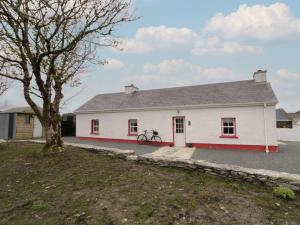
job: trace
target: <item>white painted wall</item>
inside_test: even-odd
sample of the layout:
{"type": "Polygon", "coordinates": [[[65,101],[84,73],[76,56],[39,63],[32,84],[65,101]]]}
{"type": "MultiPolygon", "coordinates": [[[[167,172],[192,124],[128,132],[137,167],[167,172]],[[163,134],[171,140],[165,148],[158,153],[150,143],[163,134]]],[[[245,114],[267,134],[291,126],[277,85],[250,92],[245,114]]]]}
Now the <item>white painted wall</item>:
{"type": "Polygon", "coordinates": [[[278,128],[276,129],[277,131],[278,140],[287,141],[296,141],[300,142],[300,122],[296,123],[298,124],[293,124],[293,128],[278,128]]]}
{"type": "Polygon", "coordinates": [[[41,124],[37,117],[38,116],[34,116],[34,125],[33,136],[34,138],[38,138],[42,137],[43,133],[43,129],[41,124]]]}
{"type": "MultiPolygon", "coordinates": [[[[186,143],[193,143],[226,144],[264,145],[265,145],[264,125],[263,114],[263,106],[256,106],[254,107],[242,107],[220,108],[194,109],[180,110],[179,114],[176,110],[152,111],[128,112],[107,113],[97,114],[77,114],[76,119],[76,136],[81,137],[106,138],[119,139],[136,140],[136,137],[128,136],[128,119],[138,119],[138,133],[142,133],[144,129],[151,130],[153,129],[158,131],[160,136],[164,142],[173,142],[172,117],[177,116],[185,116],[186,120],[186,143]],[[237,133],[238,139],[228,139],[220,138],[221,132],[221,117],[236,117],[237,133]],[[99,135],[90,134],[91,128],[91,119],[99,119],[100,131],[99,135]],[[191,126],[188,126],[188,121],[191,121],[191,126]]],[[[268,140],[268,144],[277,146],[276,120],[275,111],[275,106],[267,106],[266,113],[268,140]]]]}

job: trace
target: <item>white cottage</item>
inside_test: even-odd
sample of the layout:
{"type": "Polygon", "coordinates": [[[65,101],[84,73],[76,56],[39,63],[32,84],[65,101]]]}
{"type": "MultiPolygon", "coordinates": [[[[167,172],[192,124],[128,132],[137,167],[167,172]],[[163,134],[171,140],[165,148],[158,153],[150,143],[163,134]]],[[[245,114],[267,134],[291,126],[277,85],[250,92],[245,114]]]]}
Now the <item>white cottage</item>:
{"type": "Polygon", "coordinates": [[[104,141],[137,143],[137,135],[146,130],[157,130],[162,140],[164,145],[184,146],[188,145],[203,148],[212,148],[269,151],[276,152],[278,149],[276,131],[276,121],[275,106],[278,102],[271,87],[266,78],[266,71],[260,70],[254,73],[253,79],[241,81],[211,84],[139,91],[134,85],[126,86],[124,92],[98,95],[93,98],[76,110],[76,137],[104,141]]]}

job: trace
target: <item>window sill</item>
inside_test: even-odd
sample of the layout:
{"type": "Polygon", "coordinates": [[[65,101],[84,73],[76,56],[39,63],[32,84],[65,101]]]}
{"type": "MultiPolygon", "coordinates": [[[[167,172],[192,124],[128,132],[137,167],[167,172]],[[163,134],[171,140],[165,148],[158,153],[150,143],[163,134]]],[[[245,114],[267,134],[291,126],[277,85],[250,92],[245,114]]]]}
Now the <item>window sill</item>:
{"type": "Polygon", "coordinates": [[[138,134],[128,134],[128,136],[138,136],[138,134]]]}
{"type": "Polygon", "coordinates": [[[238,139],[240,137],[234,136],[227,136],[223,135],[219,137],[221,138],[225,138],[234,139],[238,139]]]}
{"type": "Polygon", "coordinates": [[[89,134],[94,135],[99,135],[99,133],[92,132],[89,134]]]}

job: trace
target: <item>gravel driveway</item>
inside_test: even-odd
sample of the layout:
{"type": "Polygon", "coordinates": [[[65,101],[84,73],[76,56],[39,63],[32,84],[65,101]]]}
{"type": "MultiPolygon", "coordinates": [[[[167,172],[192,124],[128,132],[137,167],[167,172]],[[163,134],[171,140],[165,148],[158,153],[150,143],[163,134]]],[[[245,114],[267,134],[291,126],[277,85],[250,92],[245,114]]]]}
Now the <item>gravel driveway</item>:
{"type": "MultiPolygon", "coordinates": [[[[204,149],[195,149],[191,157],[193,159],[205,160],[218,163],[236,165],[250,168],[259,169],[264,169],[297,174],[300,174],[300,142],[281,142],[278,153],[268,153],[252,151],[226,150],[204,149]]],[[[64,138],[65,142],[87,144],[99,146],[115,148],[127,150],[129,149],[135,151],[137,155],[140,155],[148,153],[152,153],[160,149],[159,147],[149,146],[143,146],[135,144],[123,143],[104,142],[98,141],[89,141],[83,140],[76,138],[64,138]]]]}

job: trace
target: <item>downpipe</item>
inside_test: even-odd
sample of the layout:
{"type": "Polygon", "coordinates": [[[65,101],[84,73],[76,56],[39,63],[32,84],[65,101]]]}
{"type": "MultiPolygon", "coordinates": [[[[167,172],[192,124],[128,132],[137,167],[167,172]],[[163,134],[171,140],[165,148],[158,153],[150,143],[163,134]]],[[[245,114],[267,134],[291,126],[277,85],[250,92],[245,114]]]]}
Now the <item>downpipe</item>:
{"type": "Polygon", "coordinates": [[[267,128],[266,113],[266,109],[267,105],[268,104],[264,103],[263,108],[263,112],[264,128],[265,144],[265,152],[268,153],[269,153],[268,137],[267,128]]]}

